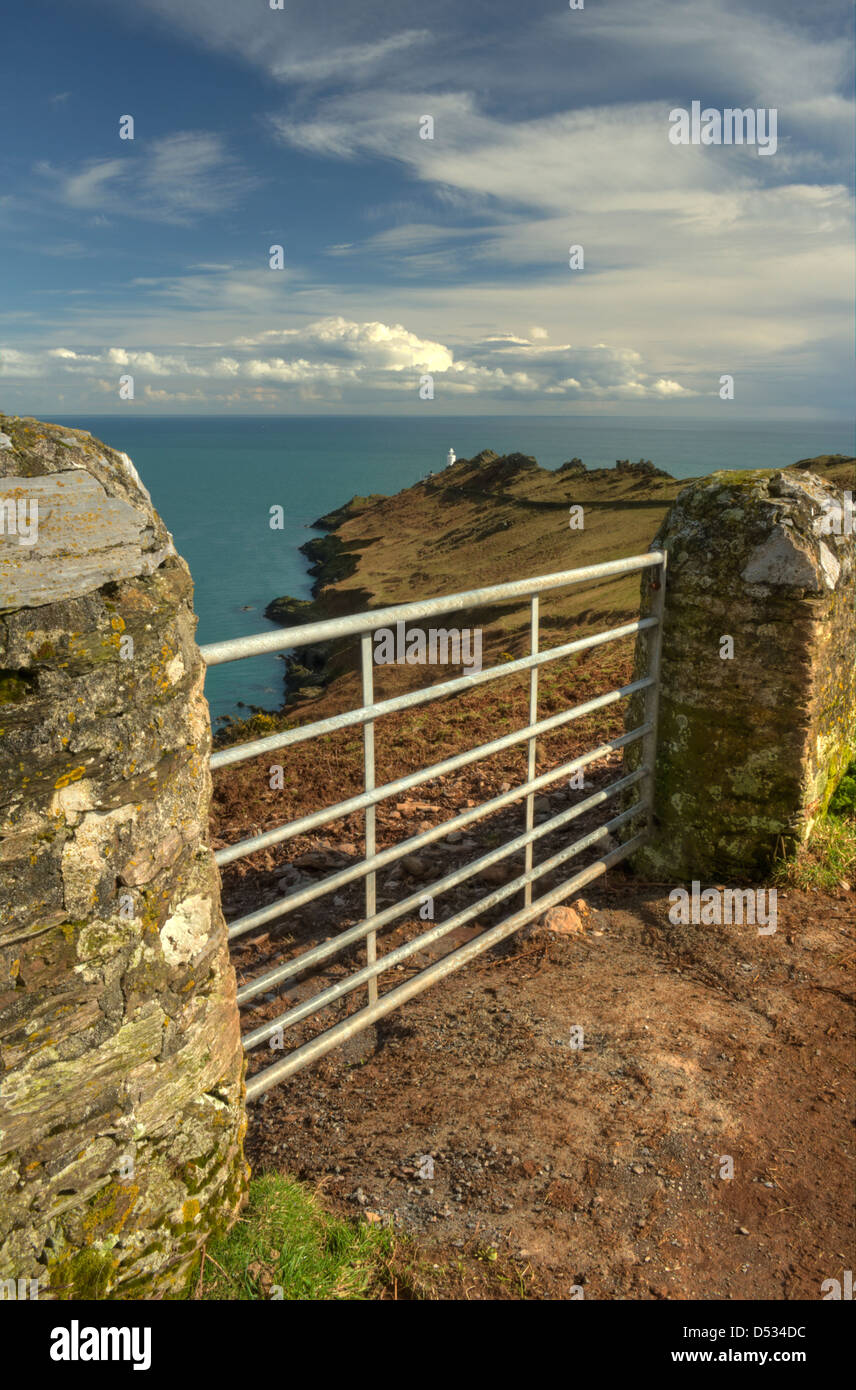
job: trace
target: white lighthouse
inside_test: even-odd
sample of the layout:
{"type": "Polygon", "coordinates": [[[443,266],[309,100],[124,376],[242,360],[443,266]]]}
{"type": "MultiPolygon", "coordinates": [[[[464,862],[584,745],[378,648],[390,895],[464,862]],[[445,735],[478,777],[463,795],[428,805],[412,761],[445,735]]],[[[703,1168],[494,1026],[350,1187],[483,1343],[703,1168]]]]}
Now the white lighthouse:
{"type": "Polygon", "coordinates": [[[456,455],[454,449],[450,448],[447,455],[447,467],[453,465],[456,461],[456,455]]]}

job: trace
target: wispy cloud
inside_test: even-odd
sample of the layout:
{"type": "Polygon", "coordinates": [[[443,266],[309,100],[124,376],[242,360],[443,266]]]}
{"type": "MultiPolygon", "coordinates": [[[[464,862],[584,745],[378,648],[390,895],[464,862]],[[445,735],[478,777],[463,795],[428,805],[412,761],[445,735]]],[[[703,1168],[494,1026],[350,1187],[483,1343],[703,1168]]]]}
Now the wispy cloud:
{"type": "MultiPolygon", "coordinates": [[[[780,410],[797,395],[802,409],[843,396],[852,340],[852,57],[850,0],[602,0],[574,13],[562,0],[480,3],[361,0],[358,6],[291,0],[283,11],[219,0],[138,0],[154,49],[188,72],[188,93],[165,92],[157,135],[120,143],[110,109],[106,143],[89,148],[93,121],[53,150],[39,177],[0,197],[0,218],[26,271],[43,251],[26,297],[0,310],[22,332],[8,369],[48,382],[72,377],[82,401],[110,391],[118,363],[90,344],[125,344],[145,385],[138,398],[289,404],[293,399],[375,404],[406,397],[420,371],[437,371],[438,399],[517,403],[532,409],[575,402],[706,402],[723,371],[738,373],[738,396],[780,410]],[[775,158],[760,159],[752,148],[673,147],[667,138],[668,110],[695,99],[709,105],[777,106],[779,143],[775,158]],[[228,86],[221,133],[182,129],[192,99],[212,103],[228,86]],[[267,246],[286,244],[286,270],[267,270],[267,246]],[[585,246],[584,271],[568,266],[569,245],[585,246]],[[81,254],[79,244],[105,259],[97,277],[81,254]],[[423,114],[434,119],[434,139],[419,139],[423,114]],[[66,342],[78,358],[48,355],[66,342]]],[[[78,0],[91,21],[93,45],[125,44],[137,31],[113,0],[78,0]]],[[[45,147],[34,144],[17,165],[30,169],[45,147]]]]}
{"type": "Polygon", "coordinates": [[[406,30],[372,42],[331,47],[322,52],[295,53],[287,58],[274,60],[269,67],[271,75],[281,80],[309,83],[319,82],[333,77],[353,80],[366,77],[388,60],[417,45],[425,45],[433,36],[426,30],[406,30]]]}
{"type": "Polygon", "coordinates": [[[229,154],[219,135],[197,131],[177,132],[150,142],[127,141],[121,157],[92,160],[76,171],[68,172],[42,162],[36,170],[49,180],[55,196],[68,207],[89,212],[92,216],[133,217],[183,225],[238,202],[258,181],[229,154]]]}

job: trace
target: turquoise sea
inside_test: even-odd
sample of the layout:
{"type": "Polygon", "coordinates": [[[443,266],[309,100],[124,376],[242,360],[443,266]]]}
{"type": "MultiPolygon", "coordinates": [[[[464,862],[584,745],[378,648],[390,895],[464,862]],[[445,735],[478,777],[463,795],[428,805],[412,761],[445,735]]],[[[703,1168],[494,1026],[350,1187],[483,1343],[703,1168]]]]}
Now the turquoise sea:
{"type": "MultiPolygon", "coordinates": [[[[725,468],[778,467],[821,453],[854,453],[853,426],[845,422],[770,424],[659,422],[629,417],[544,416],[434,417],[166,417],[116,416],[57,417],[59,422],[84,428],[131,457],[194,576],[201,643],[271,629],[262,612],[269,599],[284,594],[308,598],[311,584],[299,545],[312,536],[311,522],[356,494],[392,493],[443,467],[449,447],[467,458],[484,448],[532,455],[547,469],[579,456],[589,468],[613,466],[617,458],[647,459],[681,479],[725,468]],[[269,529],[270,508],[277,503],[285,510],[284,530],[269,529]]],[[[282,701],[282,663],[272,656],[212,668],[206,684],[213,717],[237,711],[238,702],[275,709],[282,701]]]]}

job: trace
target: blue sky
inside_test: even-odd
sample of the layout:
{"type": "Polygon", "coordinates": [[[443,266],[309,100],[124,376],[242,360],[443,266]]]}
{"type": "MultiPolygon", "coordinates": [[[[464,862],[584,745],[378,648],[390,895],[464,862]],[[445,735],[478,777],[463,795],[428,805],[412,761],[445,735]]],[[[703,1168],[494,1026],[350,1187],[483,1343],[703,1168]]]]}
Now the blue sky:
{"type": "Polygon", "coordinates": [[[449,413],[628,414],[810,418],[848,415],[853,384],[852,8],[848,0],[586,0],[582,11],[550,2],[286,0],[281,11],[265,0],[25,1],[4,10],[0,225],[4,286],[0,316],[0,405],[16,413],[449,413]],[[674,146],[668,139],[670,109],[703,106],[777,109],[778,148],[766,158],[753,146],[674,146]],[[735,402],[718,399],[721,374],[735,376],[735,402]],[[569,245],[584,246],[584,270],[568,268],[569,245]],[[119,400],[119,377],[134,377],[134,401],[119,400]],[[134,140],[118,138],[123,115],[134,116],[134,140]],[[268,266],[274,243],[285,248],[284,270],[268,266]],[[434,401],[419,400],[420,379],[433,377],[434,401]],[[434,139],[420,139],[420,118],[433,117],[434,139]]]}

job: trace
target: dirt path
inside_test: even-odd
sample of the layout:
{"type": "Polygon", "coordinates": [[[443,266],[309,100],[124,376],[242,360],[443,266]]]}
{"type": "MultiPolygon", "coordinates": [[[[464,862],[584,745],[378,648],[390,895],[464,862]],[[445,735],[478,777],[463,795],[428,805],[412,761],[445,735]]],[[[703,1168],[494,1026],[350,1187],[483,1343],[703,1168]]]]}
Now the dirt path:
{"type": "MultiPolygon", "coordinates": [[[[352,1049],[333,1052],[253,1105],[248,1154],[256,1168],[278,1168],[317,1183],[342,1210],[396,1223],[434,1263],[459,1269],[448,1290],[566,1298],[575,1284],[587,1298],[819,1298],[821,1283],[854,1266],[852,1121],[855,1084],[851,968],[856,955],[856,894],[780,893],[777,932],[764,936],[751,926],[674,926],[668,921],[668,888],[642,886],[619,868],[586,889],[585,932],[571,937],[514,937],[379,1024],[377,1050],[360,1066],[352,1049]],[[434,1179],[419,1177],[425,1155],[433,1157],[434,1179]],[[573,1028],[585,1031],[582,1050],[571,1047],[573,1028]]],[[[269,792],[266,765],[243,764],[218,775],[215,845],[293,818],[359,789],[361,745],[290,757],[288,793],[269,792]]],[[[223,878],[228,920],[360,860],[362,819],[353,818],[229,866],[223,878]]],[[[451,754],[525,722],[525,689],[469,700],[464,723],[451,703],[427,720],[403,718],[378,741],[379,782],[451,754]]],[[[384,848],[438,825],[523,781],[525,749],[420,787],[417,799],[378,806],[377,845],[384,848]]],[[[236,942],[235,963],[241,983],[362,919],[363,887],[358,881],[236,942]]],[[[378,908],[394,903],[520,833],[520,802],[378,874],[378,908]]],[[[547,713],[620,684],[628,672],[600,656],[543,682],[547,713]]],[[[364,963],[361,952],[344,953],[315,981],[260,996],[245,1012],[246,1029],[277,1018],[290,1005],[364,963]]],[[[539,749],[538,773],[623,731],[623,718],[611,706],[590,729],[581,721],[539,749]]],[[[622,775],[615,755],[589,767],[583,792],[558,783],[535,804],[538,824],[622,775]]],[[[537,863],[619,810],[618,803],[583,815],[541,842],[537,863]]],[[[442,894],[440,921],[502,883],[498,872],[442,894]]],[[[293,1047],[364,1000],[351,996],[288,1036],[293,1047]]],[[[384,930],[381,950],[402,944],[427,926],[414,915],[384,930]]],[[[519,906],[519,896],[469,924],[485,927],[519,906]]],[[[251,1072],[277,1059],[265,1045],[249,1055],[251,1072]]],[[[427,962],[416,957],[391,973],[396,985],[427,962]]],[[[562,868],[540,880],[537,897],[564,880],[562,868]]]]}
{"type": "Polygon", "coordinates": [[[253,1110],[248,1147],[253,1166],[286,1170],[317,1183],[342,1210],[376,1214],[417,1237],[424,1254],[436,1261],[497,1261],[534,1295],[563,1298],[579,1285],[588,1299],[818,1299],[822,1281],[854,1266],[852,1120],[854,1046],[850,977],[856,934],[854,895],[780,894],[778,930],[768,937],[747,926],[673,926],[664,889],[641,888],[617,869],[585,894],[590,910],[582,936],[514,938],[380,1024],[377,1050],[359,1065],[339,1049],[266,1096],[253,1110]],[[582,1050],[570,1046],[574,1027],[585,1030],[582,1050]],[[734,1178],[720,1177],[726,1155],[733,1159],[734,1178]]]}

